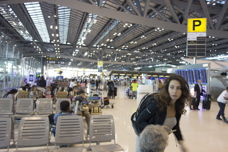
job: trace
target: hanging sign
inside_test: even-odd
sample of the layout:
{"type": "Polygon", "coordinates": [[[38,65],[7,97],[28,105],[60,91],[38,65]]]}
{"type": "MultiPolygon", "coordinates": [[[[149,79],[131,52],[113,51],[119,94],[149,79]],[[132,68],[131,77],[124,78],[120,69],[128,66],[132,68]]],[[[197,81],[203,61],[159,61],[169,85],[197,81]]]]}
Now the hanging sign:
{"type": "Polygon", "coordinates": [[[206,33],[207,27],[207,18],[189,18],[188,21],[188,32],[201,32],[206,33]]]}
{"type": "Polygon", "coordinates": [[[103,61],[99,61],[97,62],[98,64],[98,72],[102,72],[103,70],[103,61]]]}
{"type": "Polygon", "coordinates": [[[207,18],[189,18],[188,21],[187,32],[188,30],[187,37],[187,50],[186,55],[189,56],[197,57],[198,56],[206,56],[206,40],[207,22],[207,18]]]}

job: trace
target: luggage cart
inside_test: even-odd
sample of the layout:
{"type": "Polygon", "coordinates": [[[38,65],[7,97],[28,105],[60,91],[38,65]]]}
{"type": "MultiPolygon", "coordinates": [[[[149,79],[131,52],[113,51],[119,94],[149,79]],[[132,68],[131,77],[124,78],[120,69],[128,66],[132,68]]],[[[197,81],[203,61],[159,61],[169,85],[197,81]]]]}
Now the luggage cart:
{"type": "Polygon", "coordinates": [[[89,106],[89,111],[91,115],[100,114],[102,113],[101,106],[102,100],[101,102],[102,98],[98,96],[90,96],[89,98],[88,96],[89,106]]]}

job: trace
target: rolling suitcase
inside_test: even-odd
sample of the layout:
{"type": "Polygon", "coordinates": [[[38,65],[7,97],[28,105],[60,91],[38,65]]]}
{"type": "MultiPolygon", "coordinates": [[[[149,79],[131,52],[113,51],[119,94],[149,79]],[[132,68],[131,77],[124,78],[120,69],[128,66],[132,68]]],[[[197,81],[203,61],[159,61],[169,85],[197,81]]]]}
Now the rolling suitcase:
{"type": "Polygon", "coordinates": [[[109,98],[108,97],[104,97],[103,102],[104,100],[104,105],[109,105],[110,101],[109,103],[109,98]]]}
{"type": "Polygon", "coordinates": [[[114,87],[114,96],[117,96],[117,87],[114,87]]]}
{"type": "Polygon", "coordinates": [[[190,109],[193,110],[199,108],[197,107],[196,98],[194,97],[192,97],[192,99],[190,103],[190,109]]]}
{"type": "Polygon", "coordinates": [[[207,94],[204,96],[203,105],[203,109],[205,109],[210,110],[211,104],[211,95],[207,94]]]}

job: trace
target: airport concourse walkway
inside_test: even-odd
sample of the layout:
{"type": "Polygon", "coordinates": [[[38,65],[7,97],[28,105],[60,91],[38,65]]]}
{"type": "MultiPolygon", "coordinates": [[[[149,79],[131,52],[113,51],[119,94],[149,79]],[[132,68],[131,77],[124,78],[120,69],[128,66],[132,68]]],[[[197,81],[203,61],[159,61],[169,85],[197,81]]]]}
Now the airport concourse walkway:
{"type": "MultiPolygon", "coordinates": [[[[183,136],[185,140],[185,144],[189,151],[190,152],[228,152],[228,125],[221,121],[215,119],[218,111],[218,106],[216,102],[213,102],[212,105],[211,110],[207,111],[202,109],[200,104],[200,111],[190,111],[188,107],[186,107],[187,113],[181,117],[181,128],[183,136]]],[[[136,100],[130,99],[125,95],[125,88],[119,86],[118,91],[118,95],[114,100],[110,99],[115,103],[114,109],[103,109],[103,114],[113,114],[115,121],[115,125],[117,137],[117,141],[125,150],[125,152],[135,152],[135,134],[133,130],[131,125],[130,118],[131,114],[137,109],[136,100]]],[[[178,152],[180,151],[176,143],[177,143],[174,136],[170,134],[169,140],[169,144],[164,152],[178,152]]],[[[228,118],[228,108],[226,111],[226,115],[228,118]]]]}

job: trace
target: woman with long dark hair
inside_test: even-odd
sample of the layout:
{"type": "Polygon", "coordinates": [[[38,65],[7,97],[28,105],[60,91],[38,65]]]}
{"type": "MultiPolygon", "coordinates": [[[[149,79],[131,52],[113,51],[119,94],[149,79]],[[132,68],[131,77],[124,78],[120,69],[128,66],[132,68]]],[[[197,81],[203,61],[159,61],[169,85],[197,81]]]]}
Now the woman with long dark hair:
{"type": "MultiPolygon", "coordinates": [[[[180,76],[178,75],[173,75],[166,79],[166,80],[164,84],[159,93],[153,94],[151,95],[153,96],[151,101],[149,105],[142,111],[140,113],[137,117],[136,122],[136,127],[139,128],[139,135],[147,125],[153,124],[164,125],[172,129],[180,146],[180,148],[182,152],[186,152],[187,151],[183,143],[183,139],[179,124],[181,116],[185,111],[184,108],[186,102],[189,98],[190,96],[188,83],[180,76]]],[[[140,152],[138,144],[137,146],[137,152],[140,152]]]]}

